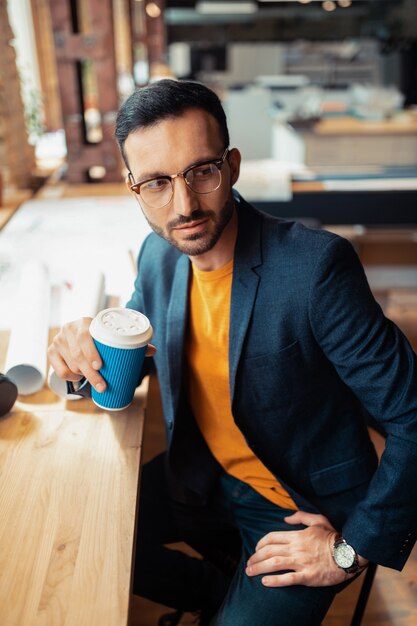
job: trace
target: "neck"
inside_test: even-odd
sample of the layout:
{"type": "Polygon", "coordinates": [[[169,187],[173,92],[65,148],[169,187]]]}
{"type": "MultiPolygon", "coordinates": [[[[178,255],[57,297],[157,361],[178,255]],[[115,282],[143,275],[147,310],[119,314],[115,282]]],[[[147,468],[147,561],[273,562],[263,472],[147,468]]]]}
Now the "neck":
{"type": "Polygon", "coordinates": [[[235,245],[237,237],[238,226],[237,213],[236,208],[234,208],[232,216],[222,233],[221,236],[213,248],[207,252],[201,255],[189,257],[192,262],[199,270],[206,271],[212,271],[221,268],[233,258],[235,245]]]}

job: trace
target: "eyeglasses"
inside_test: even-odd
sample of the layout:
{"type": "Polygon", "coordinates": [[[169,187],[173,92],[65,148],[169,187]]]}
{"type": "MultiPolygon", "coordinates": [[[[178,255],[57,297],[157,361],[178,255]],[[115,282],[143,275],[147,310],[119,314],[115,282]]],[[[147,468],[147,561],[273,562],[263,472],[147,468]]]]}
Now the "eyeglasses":
{"type": "MultiPolygon", "coordinates": [[[[221,184],[221,169],[229,153],[229,149],[226,148],[220,159],[207,161],[199,163],[177,174],[162,176],[131,184],[130,189],[140,196],[146,205],[152,208],[161,208],[167,205],[171,200],[173,196],[173,180],[178,177],[182,177],[189,188],[194,192],[200,194],[208,194],[217,190],[221,184]]],[[[133,181],[133,176],[129,172],[129,178],[133,181]]]]}

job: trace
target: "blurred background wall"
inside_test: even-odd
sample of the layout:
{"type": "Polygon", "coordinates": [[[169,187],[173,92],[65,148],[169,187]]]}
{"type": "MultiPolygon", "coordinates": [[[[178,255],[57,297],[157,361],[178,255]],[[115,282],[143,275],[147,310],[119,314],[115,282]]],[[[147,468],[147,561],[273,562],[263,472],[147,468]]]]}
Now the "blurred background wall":
{"type": "MultiPolygon", "coordinates": [[[[382,192],[400,194],[404,209],[400,222],[416,222],[412,207],[417,167],[417,3],[413,0],[226,0],[215,2],[183,0],[0,0],[1,13],[0,40],[0,167],[4,186],[38,188],[51,175],[62,177],[69,183],[122,181],[123,169],[113,139],[114,120],[119,104],[137,87],[166,76],[203,81],[217,91],[224,103],[230,126],[232,143],[240,148],[248,164],[241,189],[270,209],[282,213],[281,203],[295,200],[282,184],[284,171],[291,181],[320,181],[324,191],[345,194],[337,201],[341,207],[348,191],[361,186],[363,180],[372,181],[362,191],[382,192]]],[[[380,223],[399,219],[385,202],[374,219],[380,223]]],[[[317,194],[295,198],[319,206],[335,196],[317,194]]],[[[369,202],[371,206],[381,206],[381,195],[369,202]]],[[[341,221],[357,220],[342,212],[341,221]]],[[[326,211],[317,217],[329,222],[326,211]]],[[[304,205],[293,209],[305,214],[304,205]]]]}

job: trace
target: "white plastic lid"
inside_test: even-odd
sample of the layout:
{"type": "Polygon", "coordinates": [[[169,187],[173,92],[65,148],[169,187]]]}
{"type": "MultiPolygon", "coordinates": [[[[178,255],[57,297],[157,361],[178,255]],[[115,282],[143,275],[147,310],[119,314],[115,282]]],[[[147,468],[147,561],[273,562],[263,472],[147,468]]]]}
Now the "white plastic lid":
{"type": "Polygon", "coordinates": [[[115,307],[103,310],[97,314],[90,324],[90,333],[94,339],[106,345],[116,348],[135,348],[142,347],[148,344],[153,334],[153,329],[147,317],[141,313],[131,309],[115,307]]]}

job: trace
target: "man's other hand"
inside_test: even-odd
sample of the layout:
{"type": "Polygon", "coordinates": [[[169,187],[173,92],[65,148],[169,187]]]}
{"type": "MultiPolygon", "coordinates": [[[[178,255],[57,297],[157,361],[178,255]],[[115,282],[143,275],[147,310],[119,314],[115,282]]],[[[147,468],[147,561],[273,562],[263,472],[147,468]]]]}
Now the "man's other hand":
{"type": "Polygon", "coordinates": [[[337,532],[325,516],[300,511],[283,519],[288,524],[301,524],[308,527],[302,530],[269,532],[257,544],[255,553],[250,557],[247,563],[246,574],[250,576],[263,575],[262,582],[267,587],[282,587],[294,585],[317,586],[328,586],[340,583],[353,576],[337,566],[332,557],[333,545],[337,536],[337,532]]]}
{"type": "Polygon", "coordinates": [[[48,356],[51,364],[57,376],[65,380],[75,382],[85,378],[91,383],[98,392],[104,391],[106,387],[106,383],[98,371],[102,365],[102,361],[91,336],[89,332],[89,328],[92,318],[85,317],[65,324],[57,334],[48,349],[48,356]]]}

